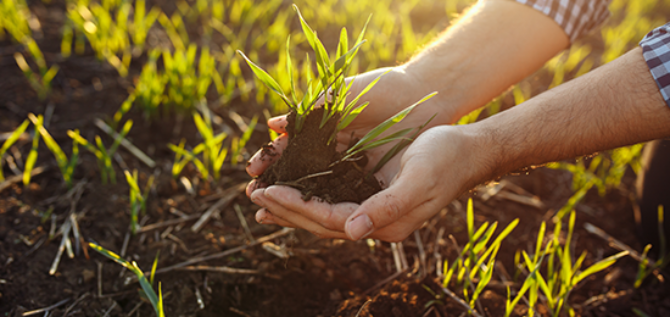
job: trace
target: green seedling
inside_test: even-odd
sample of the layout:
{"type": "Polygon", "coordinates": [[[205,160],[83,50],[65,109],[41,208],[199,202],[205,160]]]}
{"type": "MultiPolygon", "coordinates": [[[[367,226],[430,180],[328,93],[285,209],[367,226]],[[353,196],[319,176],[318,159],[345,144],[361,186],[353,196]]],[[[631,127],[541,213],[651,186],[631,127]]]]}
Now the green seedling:
{"type": "MultiPolygon", "coordinates": [[[[530,290],[529,301],[529,311],[528,309],[529,316],[533,316],[536,301],[538,297],[538,289],[539,285],[538,278],[538,272],[541,267],[545,256],[548,252],[553,242],[551,240],[538,260],[537,256],[539,251],[536,247],[536,252],[533,260],[536,264],[524,282],[521,288],[517,293],[517,294],[512,301],[511,296],[510,288],[507,286],[507,296],[505,313],[505,317],[510,316],[514,308],[525,294],[526,292],[530,290]]],[[[543,235],[538,235],[538,245],[541,245],[541,241],[544,237],[543,232],[544,234],[545,223],[543,222],[540,231],[543,235]]]]}
{"type": "Polygon", "coordinates": [[[131,230],[134,235],[139,228],[138,223],[138,215],[141,210],[142,215],[146,214],[146,202],[154,181],[154,175],[150,176],[144,188],[144,192],[139,188],[138,171],[134,169],[132,175],[127,169],[124,173],[129,187],[130,193],[129,193],[131,213],[131,230]]]}
{"type": "Polygon", "coordinates": [[[145,118],[149,118],[157,115],[159,111],[159,106],[164,102],[164,93],[167,81],[167,77],[158,71],[157,66],[157,61],[162,53],[158,48],[150,51],[147,62],[143,67],[133,92],[132,92],[113,116],[114,123],[117,124],[121,121],[124,115],[129,112],[134,104],[138,104],[144,113],[145,118]]]}
{"type": "Polygon", "coordinates": [[[148,32],[161,13],[159,7],[154,7],[146,14],[146,0],[136,0],[134,8],[133,23],[129,26],[129,30],[132,35],[133,44],[141,51],[144,47],[148,32]]]}
{"type": "Polygon", "coordinates": [[[168,146],[175,154],[175,160],[173,164],[172,174],[175,179],[178,176],[188,162],[193,162],[200,173],[202,180],[209,180],[210,170],[215,180],[220,179],[220,170],[228,153],[228,149],[222,144],[227,135],[223,132],[215,135],[211,123],[211,119],[206,111],[204,120],[198,113],[192,114],[197,128],[204,141],[198,145],[191,151],[185,149],[185,142],[183,141],[178,145],[169,144],[168,146]],[[202,159],[197,157],[202,154],[202,159]]]}
{"type": "Polygon", "coordinates": [[[575,221],[575,212],[572,211],[569,218],[567,237],[562,243],[559,237],[562,225],[560,221],[556,223],[552,240],[549,241],[542,252],[542,246],[545,233],[545,223],[541,227],[537,239],[535,253],[532,257],[522,250],[523,258],[526,268],[530,272],[516,298],[510,301],[508,292],[507,313],[509,314],[520,298],[525,292],[529,292],[529,316],[532,316],[541,291],[544,295],[545,303],[550,312],[551,316],[559,316],[562,311],[566,311],[572,316],[575,312],[568,304],[569,295],[578,285],[582,281],[588,277],[607,268],[624,256],[628,255],[627,250],[601,260],[586,268],[582,269],[587,253],[583,252],[578,259],[574,260],[570,247],[572,239],[575,221]],[[546,264],[547,271],[544,277],[538,268],[546,264]],[[548,255],[548,260],[544,264],[545,255],[548,255]]]}
{"type": "Polygon", "coordinates": [[[29,118],[37,128],[38,131],[45,143],[56,159],[58,167],[61,172],[64,181],[68,188],[72,188],[72,184],[73,180],[72,176],[75,168],[78,162],[79,155],[78,142],[73,140],[71,156],[69,160],[66,155],[58,144],[49,133],[44,126],[39,123],[43,121],[42,114],[35,117],[32,113],[28,115],[29,118]]]}
{"type": "Polygon", "coordinates": [[[225,90],[222,79],[216,68],[217,63],[215,59],[207,48],[201,49],[199,57],[196,59],[198,51],[196,44],[190,44],[187,50],[175,50],[174,54],[166,50],[156,49],[150,51],[148,61],[144,66],[133,91],[114,116],[115,122],[119,122],[126,113],[131,109],[134,104],[138,104],[147,119],[161,113],[166,114],[171,112],[184,113],[190,113],[195,110],[196,105],[203,102],[212,82],[220,94],[225,90]],[[160,71],[157,66],[158,59],[162,57],[164,70],[160,71]]]}
{"type": "MultiPolygon", "coordinates": [[[[289,79],[291,90],[290,97],[285,93],[277,81],[264,70],[254,63],[243,52],[237,51],[246,61],[257,78],[269,89],[278,95],[281,99],[296,115],[295,132],[299,135],[306,118],[311,112],[319,100],[323,100],[323,115],[320,128],[333,117],[337,118],[337,125],[329,139],[329,143],[333,141],[338,133],[347,127],[369,103],[358,104],[361,97],[376,85],[380,78],[375,79],[354,98],[347,103],[347,99],[354,80],[347,82],[344,78],[351,68],[352,63],[359,49],[364,42],[363,37],[370,17],[366,23],[353,46],[349,47],[346,28],[341,29],[339,43],[332,63],[328,53],[314,31],[306,22],[295,4],[294,7],[300,20],[304,35],[315,54],[318,73],[318,77],[310,80],[302,97],[298,99],[293,78],[293,64],[289,53],[290,43],[290,36],[287,41],[286,48],[286,73],[289,79]]],[[[378,140],[374,139],[382,133],[402,120],[417,105],[432,97],[433,93],[387,120],[363,136],[359,142],[347,150],[341,161],[347,160],[363,151],[391,142],[402,140],[412,129],[405,129],[378,140]]],[[[391,157],[402,150],[402,146],[393,148],[390,152],[391,157]]],[[[311,74],[311,69],[307,72],[311,74]]]]}
{"type": "MultiPolygon", "coordinates": [[[[33,71],[28,64],[22,54],[17,52],[13,55],[17,64],[22,71],[24,75],[28,80],[31,86],[38,94],[38,98],[42,100],[46,99],[51,90],[51,82],[57,73],[59,68],[56,64],[47,69],[46,66],[40,68],[40,72],[38,73],[33,71]]],[[[41,56],[41,53],[35,44],[35,49],[41,56]]],[[[35,43],[33,40],[31,43],[35,43]]]]}
{"type": "MultiPolygon", "coordinates": [[[[86,0],[79,0],[68,5],[67,15],[73,29],[76,32],[84,35],[100,60],[105,60],[115,68],[122,77],[127,76],[131,60],[131,48],[128,33],[129,25],[128,20],[132,6],[129,2],[103,1],[102,4],[94,3],[90,3],[86,0]]],[[[63,53],[63,46],[69,44],[66,42],[60,45],[63,53]]],[[[146,28],[146,23],[138,29],[146,28]]],[[[70,36],[68,34],[68,38],[64,37],[64,41],[67,41],[70,36]]],[[[139,37],[144,36],[140,32],[139,37]]],[[[70,52],[69,48],[64,50],[70,52]]]]}
{"type": "Polygon", "coordinates": [[[124,125],[120,134],[115,138],[113,143],[109,148],[105,148],[101,138],[96,135],[95,140],[95,145],[89,142],[80,135],[78,130],[72,131],[73,130],[68,130],[67,134],[75,141],[82,145],[90,152],[96,156],[101,173],[102,183],[106,184],[109,180],[112,184],[116,184],[116,174],[112,164],[112,158],[116,152],[120,144],[122,139],[124,139],[132,127],[132,120],[128,120],[124,125]]]}
{"type": "Polygon", "coordinates": [[[254,130],[257,123],[258,117],[254,116],[249,124],[246,128],[243,134],[240,138],[234,138],[231,144],[231,165],[237,165],[246,144],[250,138],[254,130]]]}
{"type": "Polygon", "coordinates": [[[40,138],[41,133],[37,132],[43,127],[43,118],[41,115],[33,122],[35,129],[33,134],[32,145],[31,149],[28,155],[24,166],[23,181],[24,186],[28,186],[30,183],[32,172],[38,157],[38,150],[40,138]]]}
{"type": "Polygon", "coordinates": [[[173,164],[172,171],[172,175],[173,179],[177,179],[185,167],[191,160],[192,155],[189,151],[185,149],[186,140],[182,139],[178,145],[169,144],[168,146],[175,154],[175,158],[173,164]]]}
{"type": "Polygon", "coordinates": [[[237,51],[247,62],[258,79],[285,102],[287,106],[297,114],[296,123],[296,133],[300,133],[305,118],[312,110],[316,102],[325,95],[328,90],[332,91],[333,98],[324,98],[324,114],[321,125],[323,125],[336,114],[342,115],[338,123],[337,132],[343,129],[368,105],[361,105],[353,112],[359,98],[376,84],[377,80],[370,84],[350,103],[346,103],[347,94],[352,83],[346,84],[344,78],[350,68],[353,59],[364,41],[363,37],[366,27],[364,27],[353,47],[349,49],[346,27],[342,29],[340,39],[335,57],[336,61],[331,63],[329,56],[322,43],[303,18],[295,4],[294,8],[298,14],[305,37],[315,53],[319,76],[310,82],[301,100],[298,100],[293,79],[293,67],[289,51],[290,45],[290,37],[288,38],[286,48],[286,71],[291,83],[291,99],[286,95],[280,85],[264,70],[251,61],[243,52],[237,51]]]}
{"type": "Polygon", "coordinates": [[[648,257],[648,253],[653,246],[649,243],[644,249],[639,264],[636,279],[634,284],[635,288],[639,288],[644,280],[652,273],[665,268],[670,262],[670,258],[667,253],[667,248],[664,227],[664,207],[659,204],[657,213],[659,240],[659,249],[658,260],[654,261],[648,257]]]}
{"type": "Polygon", "coordinates": [[[26,3],[24,0],[14,0],[0,2],[0,39],[4,38],[5,30],[11,35],[12,39],[23,45],[32,58],[39,70],[38,72],[33,71],[24,57],[22,53],[18,52],[14,54],[15,61],[33,88],[38,94],[39,100],[44,100],[48,95],[51,89],[51,82],[60,68],[57,65],[47,66],[44,56],[37,44],[32,36],[32,32],[29,26],[30,12],[26,3]]]}
{"type": "Polygon", "coordinates": [[[428,292],[431,294],[433,298],[424,305],[424,309],[426,309],[432,306],[437,304],[438,305],[444,306],[444,295],[440,293],[437,293],[431,289],[431,288],[424,284],[420,285],[428,292]]]}
{"type": "Polygon", "coordinates": [[[2,163],[4,156],[6,152],[18,140],[25,131],[30,123],[28,120],[24,120],[20,126],[10,134],[10,135],[5,141],[0,149],[0,181],[5,181],[4,175],[2,169],[2,163]]]}
{"type": "Polygon", "coordinates": [[[491,225],[486,221],[475,232],[474,222],[473,202],[471,198],[468,202],[466,217],[468,234],[468,243],[464,246],[456,260],[449,266],[446,260],[444,264],[444,272],[443,287],[448,288],[454,276],[457,287],[458,286],[462,288],[463,297],[474,312],[475,306],[479,306],[481,312],[481,305],[478,300],[481,293],[491,280],[497,254],[503,241],[516,226],[518,223],[518,218],[513,221],[489,244],[497,227],[497,221],[491,225]]]}
{"type": "Polygon", "coordinates": [[[207,47],[200,50],[199,60],[196,61],[197,47],[195,44],[190,44],[187,50],[182,50],[176,49],[174,53],[164,51],[162,55],[165,70],[163,75],[167,85],[165,89],[165,103],[171,106],[177,111],[184,113],[188,113],[194,111],[196,105],[203,100],[211,84],[214,83],[218,92],[222,93],[224,89],[223,81],[216,69],[216,61],[207,47]]]}
{"type": "Polygon", "coordinates": [[[122,258],[117,254],[106,249],[101,246],[94,243],[89,243],[89,245],[92,249],[110,259],[126,268],[136,275],[142,289],[139,293],[149,300],[154,309],[157,317],[165,317],[163,306],[163,302],[160,281],[158,284],[158,294],[154,291],[153,286],[154,276],[156,271],[158,259],[158,253],[156,256],[153,263],[150,278],[148,279],[135,261],[130,262],[122,258]]]}
{"type": "Polygon", "coordinates": [[[32,33],[28,21],[30,16],[30,12],[25,0],[14,0],[12,1],[2,1],[0,4],[0,39],[4,39],[5,35],[5,31],[11,35],[16,41],[21,42],[27,38],[32,38],[32,33]]]}
{"type": "Polygon", "coordinates": [[[175,13],[169,18],[165,13],[161,12],[158,17],[158,22],[162,25],[173,45],[176,51],[180,51],[182,52],[186,50],[186,44],[189,44],[189,39],[188,34],[186,30],[185,25],[179,13],[175,13]]]}

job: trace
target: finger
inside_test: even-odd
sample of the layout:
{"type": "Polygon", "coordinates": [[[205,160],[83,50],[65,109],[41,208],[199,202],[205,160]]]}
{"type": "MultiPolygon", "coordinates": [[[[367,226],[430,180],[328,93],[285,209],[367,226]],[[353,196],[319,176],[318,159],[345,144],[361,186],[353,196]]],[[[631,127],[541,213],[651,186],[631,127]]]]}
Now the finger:
{"type": "Polygon", "coordinates": [[[347,218],[358,208],[358,204],[346,202],[345,203],[331,204],[320,201],[317,199],[312,199],[308,201],[304,201],[300,192],[292,188],[285,186],[270,186],[263,192],[264,196],[284,207],[286,209],[299,213],[306,218],[329,230],[342,231],[347,218]]]}
{"type": "Polygon", "coordinates": [[[282,134],[270,143],[254,154],[247,164],[246,170],[249,175],[253,177],[256,177],[262,174],[265,170],[279,158],[281,154],[288,144],[288,134],[282,134]]]}
{"type": "Polygon", "coordinates": [[[263,208],[258,210],[256,215],[256,219],[258,223],[267,225],[272,224],[278,225],[284,227],[293,228],[297,227],[293,224],[273,215],[269,210],[263,208]]]}
{"type": "Polygon", "coordinates": [[[268,123],[268,127],[278,133],[282,134],[287,133],[286,127],[288,124],[287,115],[282,115],[284,116],[280,116],[271,118],[266,122],[268,123]]]}
{"type": "Polygon", "coordinates": [[[268,209],[262,208],[256,212],[255,217],[257,223],[262,224],[276,224],[276,222],[273,217],[271,213],[266,210],[268,209]]]}
{"type": "Polygon", "coordinates": [[[389,242],[399,242],[403,241],[411,235],[416,230],[422,226],[426,219],[433,215],[435,211],[439,210],[443,207],[437,200],[430,200],[412,209],[410,213],[405,214],[402,218],[392,224],[375,231],[367,237],[389,242]]]}
{"type": "MultiPolygon", "coordinates": [[[[332,238],[345,239],[348,237],[343,233],[345,232],[328,229],[313,221],[303,216],[301,212],[304,212],[305,206],[300,206],[300,213],[293,210],[290,210],[263,194],[264,198],[257,197],[263,206],[273,214],[275,220],[282,219],[287,222],[310,232],[320,238],[332,238]]],[[[327,203],[322,202],[321,204],[327,205],[327,203]]],[[[253,195],[257,195],[255,191],[253,195]]]]}
{"type": "Polygon", "coordinates": [[[263,188],[267,187],[267,184],[261,182],[257,179],[254,179],[248,183],[245,192],[248,198],[249,197],[250,197],[254,190],[263,188]]]}
{"type": "Polygon", "coordinates": [[[345,226],[345,231],[348,237],[353,240],[358,240],[367,237],[376,230],[383,228],[397,221],[408,213],[414,208],[424,203],[425,197],[429,196],[431,187],[426,182],[417,180],[429,179],[429,177],[423,177],[424,173],[420,172],[420,163],[418,168],[410,166],[399,172],[398,177],[391,185],[390,187],[372,196],[361,204],[361,205],[347,220],[345,226]]]}

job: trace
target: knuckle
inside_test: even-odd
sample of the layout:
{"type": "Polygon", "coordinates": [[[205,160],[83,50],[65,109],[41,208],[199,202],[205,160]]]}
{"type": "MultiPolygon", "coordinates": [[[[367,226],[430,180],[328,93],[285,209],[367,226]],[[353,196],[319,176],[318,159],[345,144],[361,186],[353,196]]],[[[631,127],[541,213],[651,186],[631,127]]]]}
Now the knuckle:
{"type": "Polygon", "coordinates": [[[404,215],[404,210],[407,205],[407,203],[404,198],[402,198],[395,196],[388,196],[384,208],[384,215],[389,219],[398,219],[403,213],[404,215]]]}

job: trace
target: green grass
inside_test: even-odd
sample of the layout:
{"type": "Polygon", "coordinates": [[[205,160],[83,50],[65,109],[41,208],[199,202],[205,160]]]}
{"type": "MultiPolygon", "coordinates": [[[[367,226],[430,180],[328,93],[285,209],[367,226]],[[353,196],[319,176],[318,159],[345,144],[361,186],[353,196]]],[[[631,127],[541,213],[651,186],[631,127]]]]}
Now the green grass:
{"type": "Polygon", "coordinates": [[[73,139],[73,142],[77,142],[83,146],[96,157],[101,174],[101,179],[103,184],[109,183],[116,184],[116,173],[112,163],[112,158],[116,152],[122,140],[128,133],[132,127],[133,123],[132,120],[127,120],[120,133],[114,140],[112,144],[109,148],[105,147],[100,136],[96,135],[95,138],[95,144],[86,140],[80,135],[78,130],[68,130],[67,134],[73,139]]]}
{"type": "Polygon", "coordinates": [[[568,300],[571,293],[578,285],[588,277],[607,268],[612,265],[619,259],[627,255],[628,251],[623,251],[603,259],[587,267],[583,267],[587,252],[585,251],[575,260],[571,246],[576,216],[573,210],[569,218],[566,239],[559,239],[563,225],[560,221],[556,223],[552,237],[543,248],[545,237],[546,224],[542,223],[537,239],[535,251],[532,256],[524,251],[520,252],[523,256],[523,264],[529,273],[514,300],[510,300],[509,289],[506,312],[508,317],[521,296],[528,292],[529,311],[528,315],[532,316],[539,299],[541,298],[548,309],[551,316],[559,316],[564,312],[574,316],[574,310],[570,307],[568,300]],[[543,276],[541,267],[546,267],[546,272],[543,276]]]}
{"type": "Polygon", "coordinates": [[[158,259],[158,253],[156,256],[153,263],[151,273],[148,280],[140,268],[134,261],[130,262],[122,258],[115,253],[108,250],[94,243],[88,243],[89,247],[101,254],[126,268],[135,274],[137,277],[141,286],[140,295],[148,299],[154,309],[156,316],[161,317],[165,316],[160,281],[157,287],[158,293],[157,295],[153,288],[154,276],[156,271],[158,259]]]}
{"type": "Polygon", "coordinates": [[[30,124],[30,120],[25,119],[19,127],[13,131],[0,148],[0,181],[4,181],[5,179],[3,172],[2,167],[3,158],[6,153],[11,147],[11,146],[15,144],[30,124]]]}
{"type": "Polygon", "coordinates": [[[5,38],[5,32],[11,35],[11,38],[22,45],[27,51],[38,68],[38,72],[34,71],[26,60],[22,53],[18,52],[14,53],[14,59],[33,89],[37,92],[40,100],[44,100],[49,94],[51,90],[51,82],[59,70],[58,64],[48,67],[43,54],[33,37],[31,29],[28,22],[31,16],[28,6],[24,0],[13,0],[0,2],[0,39],[5,38]]]}
{"type": "Polygon", "coordinates": [[[175,153],[175,157],[172,170],[172,177],[177,178],[184,168],[189,162],[193,162],[203,180],[208,181],[211,174],[215,180],[219,180],[221,175],[220,171],[227,156],[229,150],[224,145],[224,141],[228,135],[223,132],[215,135],[211,122],[210,114],[206,110],[204,118],[197,113],[193,114],[195,124],[203,140],[203,142],[194,147],[192,151],[185,149],[185,142],[183,141],[178,145],[170,144],[167,146],[175,153]]]}
{"type": "Polygon", "coordinates": [[[643,249],[642,258],[638,266],[638,270],[634,284],[635,288],[639,288],[647,277],[651,274],[667,267],[670,262],[670,257],[667,253],[667,242],[664,230],[664,207],[660,205],[657,212],[659,241],[657,251],[658,249],[658,260],[654,261],[648,257],[648,253],[653,246],[649,244],[643,249]]]}
{"type": "Polygon", "coordinates": [[[497,255],[503,241],[517,225],[519,220],[515,219],[502,230],[495,239],[491,240],[497,227],[497,221],[492,224],[484,222],[476,231],[474,225],[474,211],[472,199],[469,199],[466,213],[468,240],[467,244],[460,250],[459,255],[455,261],[449,266],[447,261],[444,262],[443,280],[442,284],[444,288],[449,288],[452,283],[457,287],[461,289],[463,297],[473,311],[478,307],[480,313],[484,313],[478,300],[480,295],[489,282],[491,281],[497,255]]]}
{"type": "Polygon", "coordinates": [[[35,117],[32,113],[27,116],[32,121],[47,147],[51,151],[55,158],[64,181],[68,188],[72,188],[74,170],[78,162],[79,156],[78,144],[77,140],[73,140],[72,145],[72,153],[69,159],[61,148],[41,123],[43,120],[42,115],[35,117]]]}
{"type": "MultiPolygon", "coordinates": [[[[350,46],[346,28],[341,29],[338,44],[334,55],[328,52],[314,30],[307,23],[299,11],[298,6],[294,6],[299,18],[303,33],[314,53],[318,75],[308,80],[307,88],[303,90],[302,97],[299,97],[293,77],[295,71],[290,54],[291,43],[289,37],[286,43],[286,72],[290,86],[290,94],[286,94],[280,84],[264,70],[248,58],[245,54],[240,51],[240,55],[244,58],[259,81],[276,94],[296,115],[295,128],[296,134],[300,134],[306,118],[312,111],[319,99],[323,100],[323,114],[320,125],[320,129],[332,118],[337,119],[337,124],[328,142],[335,140],[336,134],[346,128],[366,107],[369,103],[358,104],[360,98],[368,92],[379,80],[381,76],[371,82],[351,100],[347,100],[353,81],[346,82],[345,79],[360,48],[366,42],[363,38],[368,22],[363,28],[354,43],[350,46]]],[[[414,129],[409,128],[398,131],[380,139],[376,139],[381,134],[405,118],[413,108],[432,97],[437,93],[432,93],[388,119],[372,129],[355,144],[349,148],[338,162],[344,161],[365,151],[390,142],[406,140],[405,136],[414,129]]],[[[409,143],[399,142],[399,146],[393,147],[388,154],[388,158],[382,161],[384,163],[409,143]]],[[[307,76],[312,77],[311,65],[308,65],[307,76]]],[[[375,171],[382,167],[377,165],[375,171]]]]}
{"type": "Polygon", "coordinates": [[[146,183],[143,192],[140,188],[137,170],[133,170],[132,174],[125,169],[124,174],[129,187],[129,194],[131,217],[131,231],[134,235],[139,228],[138,221],[138,215],[140,212],[145,216],[147,208],[146,203],[150,191],[154,182],[154,175],[150,176],[146,183]]]}

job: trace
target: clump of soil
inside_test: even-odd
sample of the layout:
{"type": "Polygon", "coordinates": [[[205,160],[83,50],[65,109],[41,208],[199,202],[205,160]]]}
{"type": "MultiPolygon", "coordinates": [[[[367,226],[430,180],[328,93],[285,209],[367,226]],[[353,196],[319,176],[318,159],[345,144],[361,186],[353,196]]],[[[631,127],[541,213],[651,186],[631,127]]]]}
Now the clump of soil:
{"type": "MultiPolygon", "coordinates": [[[[299,134],[295,132],[296,113],[291,112],[288,117],[288,125],[286,129],[289,135],[289,143],[282,153],[281,157],[260,176],[259,181],[268,185],[278,184],[291,186],[302,191],[304,200],[309,200],[313,195],[330,203],[349,202],[360,203],[382,189],[379,182],[371,175],[363,169],[367,162],[367,158],[364,154],[333,165],[337,161],[344,155],[337,151],[335,141],[328,143],[329,138],[336,128],[339,116],[335,115],[319,130],[323,112],[323,108],[318,108],[309,113],[299,134]]],[[[265,147],[262,156],[271,156],[276,155],[271,148],[265,147]]]]}

